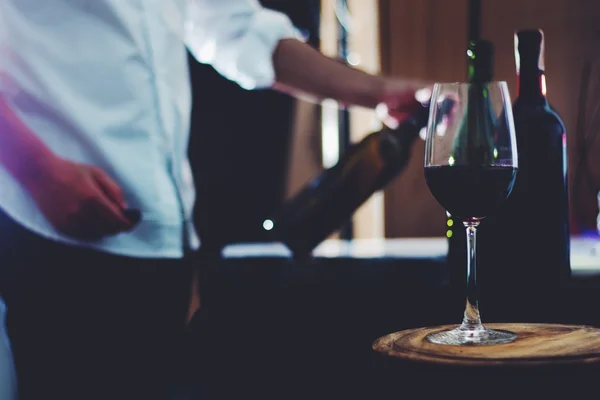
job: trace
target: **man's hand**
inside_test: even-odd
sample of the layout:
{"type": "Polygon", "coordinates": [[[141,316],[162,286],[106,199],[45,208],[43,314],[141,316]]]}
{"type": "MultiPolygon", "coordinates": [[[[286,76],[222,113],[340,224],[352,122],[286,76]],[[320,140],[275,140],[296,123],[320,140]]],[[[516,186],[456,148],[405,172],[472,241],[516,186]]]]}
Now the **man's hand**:
{"type": "Polygon", "coordinates": [[[126,206],[120,187],[101,170],[95,167],[71,162],[56,156],[18,117],[12,110],[5,98],[0,94],[0,161],[16,180],[20,182],[29,192],[46,218],[59,232],[79,240],[98,240],[104,237],[132,229],[136,225],[123,214],[126,206]]]}
{"type": "Polygon", "coordinates": [[[399,80],[389,79],[384,83],[384,87],[380,102],[376,108],[377,117],[387,126],[394,129],[415,110],[415,106],[419,103],[427,103],[431,97],[431,85],[417,80],[399,80]]]}
{"type": "Polygon", "coordinates": [[[135,224],[129,221],[123,212],[126,206],[120,187],[100,169],[95,167],[71,162],[60,158],[54,157],[44,172],[29,180],[26,185],[42,212],[52,225],[60,232],[76,239],[92,241],[132,229],[135,224]]]}

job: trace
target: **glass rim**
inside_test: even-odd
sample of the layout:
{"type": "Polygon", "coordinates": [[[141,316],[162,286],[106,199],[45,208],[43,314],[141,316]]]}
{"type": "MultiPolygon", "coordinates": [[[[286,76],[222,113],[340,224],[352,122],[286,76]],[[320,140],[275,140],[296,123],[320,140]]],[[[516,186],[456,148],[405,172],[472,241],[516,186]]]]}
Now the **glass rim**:
{"type": "MultiPolygon", "coordinates": [[[[450,82],[436,82],[434,83],[434,87],[439,86],[471,86],[475,83],[468,82],[454,81],[450,82]]],[[[488,85],[490,84],[494,84],[507,85],[507,81],[501,80],[497,80],[499,81],[489,81],[484,83],[488,85]]]]}

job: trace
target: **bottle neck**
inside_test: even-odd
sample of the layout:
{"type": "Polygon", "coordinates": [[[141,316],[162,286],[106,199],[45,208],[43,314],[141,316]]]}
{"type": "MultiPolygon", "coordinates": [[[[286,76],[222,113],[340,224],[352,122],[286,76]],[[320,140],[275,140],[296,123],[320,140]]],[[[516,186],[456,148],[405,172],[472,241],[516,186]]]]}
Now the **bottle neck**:
{"type": "Polygon", "coordinates": [[[530,68],[522,68],[518,71],[517,88],[518,98],[538,102],[542,104],[546,103],[546,87],[545,72],[536,67],[530,68]]]}
{"type": "Polygon", "coordinates": [[[480,66],[471,65],[469,68],[469,74],[468,79],[471,84],[483,85],[492,81],[493,79],[493,71],[489,68],[483,68],[480,66]]]}

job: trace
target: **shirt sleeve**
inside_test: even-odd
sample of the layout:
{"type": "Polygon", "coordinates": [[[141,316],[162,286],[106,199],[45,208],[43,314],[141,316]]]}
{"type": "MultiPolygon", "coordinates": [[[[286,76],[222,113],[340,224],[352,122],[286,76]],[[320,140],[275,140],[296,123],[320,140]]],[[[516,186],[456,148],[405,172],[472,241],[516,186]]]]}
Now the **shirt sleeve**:
{"type": "Polygon", "coordinates": [[[288,38],[304,40],[299,32],[285,14],[262,7],[257,0],[188,0],[185,34],[186,46],[199,62],[212,65],[221,75],[237,83],[247,90],[271,87],[275,81],[275,73],[272,60],[273,53],[279,41],[288,38]]]}

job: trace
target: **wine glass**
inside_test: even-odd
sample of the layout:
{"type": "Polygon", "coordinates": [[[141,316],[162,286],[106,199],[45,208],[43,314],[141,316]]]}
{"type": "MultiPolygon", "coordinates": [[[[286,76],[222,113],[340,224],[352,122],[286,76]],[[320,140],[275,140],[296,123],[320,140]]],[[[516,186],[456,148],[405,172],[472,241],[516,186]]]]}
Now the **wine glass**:
{"type": "Polygon", "coordinates": [[[482,325],[479,310],[476,271],[476,238],[477,228],[483,219],[497,212],[511,192],[517,172],[518,158],[510,96],[505,82],[487,82],[483,83],[438,83],[434,85],[425,148],[425,176],[429,189],[437,201],[454,217],[462,220],[466,229],[467,243],[467,280],[466,307],[462,324],[457,328],[429,334],[425,339],[436,344],[457,345],[482,345],[508,343],[514,341],[517,335],[512,332],[488,329],[482,325]],[[449,115],[439,118],[445,99],[454,99],[454,107],[449,115]]]}

